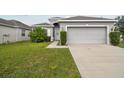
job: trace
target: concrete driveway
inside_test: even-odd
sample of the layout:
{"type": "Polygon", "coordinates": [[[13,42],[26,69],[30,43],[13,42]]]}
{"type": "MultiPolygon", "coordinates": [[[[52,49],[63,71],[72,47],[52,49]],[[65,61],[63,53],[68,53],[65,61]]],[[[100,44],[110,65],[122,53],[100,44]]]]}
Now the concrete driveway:
{"type": "Polygon", "coordinates": [[[88,45],[74,44],[76,45],[72,44],[74,45],[69,45],[69,48],[75,61],[81,75],[81,76],[85,78],[85,77],[92,78],[101,78],[99,77],[104,78],[104,77],[107,78],[117,78],[117,77],[119,78],[124,77],[124,49],[122,48],[112,46],[108,45],[88,45]]]}

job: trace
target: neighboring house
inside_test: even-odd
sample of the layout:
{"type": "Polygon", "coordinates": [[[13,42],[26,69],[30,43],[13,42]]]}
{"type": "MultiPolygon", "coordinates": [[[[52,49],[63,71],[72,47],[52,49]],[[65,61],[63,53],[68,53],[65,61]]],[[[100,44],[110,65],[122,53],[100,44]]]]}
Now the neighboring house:
{"type": "MultiPolygon", "coordinates": [[[[65,29],[63,30],[67,31],[67,44],[72,44],[70,43],[79,44],[85,43],[88,44],[109,44],[109,33],[111,30],[114,24],[115,21],[116,23],[116,20],[112,19],[96,17],[79,16],[73,16],[75,17],[65,18],[59,18],[55,17],[56,20],[51,20],[55,18],[50,19],[48,19],[53,21],[49,24],[53,26],[54,27],[50,27],[54,29],[49,30],[51,31],[51,38],[54,38],[50,41],[55,40],[60,40],[60,30],[65,29]]],[[[44,27],[43,24],[42,27],[44,27]]]]}
{"type": "Polygon", "coordinates": [[[59,17],[51,17],[49,20],[50,23],[43,23],[35,24],[31,27],[44,27],[42,28],[46,29],[47,33],[47,36],[51,36],[51,41],[55,40],[59,40],[59,34],[60,36],[59,31],[60,30],[59,26],[55,25],[57,26],[54,25],[56,21],[57,21],[59,20],[63,18],[59,17]]]}
{"type": "Polygon", "coordinates": [[[52,34],[53,36],[54,25],[47,23],[39,23],[41,24],[36,24],[31,27],[44,27],[42,28],[46,29],[47,33],[48,34],[46,35],[51,37],[51,41],[53,41],[54,40],[52,34]]]}
{"type": "Polygon", "coordinates": [[[1,19],[0,17],[0,43],[14,42],[18,41],[29,40],[29,39],[28,35],[31,30],[31,27],[23,23],[16,20],[9,20],[1,19]]]}

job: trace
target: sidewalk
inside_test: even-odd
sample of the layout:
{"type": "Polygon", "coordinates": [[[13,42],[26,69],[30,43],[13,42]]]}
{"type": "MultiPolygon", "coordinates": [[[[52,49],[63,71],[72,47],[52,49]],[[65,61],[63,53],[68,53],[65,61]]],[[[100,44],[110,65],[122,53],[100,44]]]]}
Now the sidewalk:
{"type": "Polygon", "coordinates": [[[55,41],[49,45],[48,46],[47,48],[68,48],[68,46],[61,46],[57,45],[58,41],[55,41]]]}

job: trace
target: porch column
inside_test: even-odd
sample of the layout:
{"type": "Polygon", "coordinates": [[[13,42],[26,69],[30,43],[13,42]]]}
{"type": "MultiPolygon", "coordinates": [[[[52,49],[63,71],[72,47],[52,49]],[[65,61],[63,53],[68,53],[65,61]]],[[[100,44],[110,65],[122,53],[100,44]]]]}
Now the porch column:
{"type": "Polygon", "coordinates": [[[53,29],[52,27],[50,31],[51,37],[51,41],[55,40],[54,39],[53,35],[54,33],[53,34],[53,29]]]}

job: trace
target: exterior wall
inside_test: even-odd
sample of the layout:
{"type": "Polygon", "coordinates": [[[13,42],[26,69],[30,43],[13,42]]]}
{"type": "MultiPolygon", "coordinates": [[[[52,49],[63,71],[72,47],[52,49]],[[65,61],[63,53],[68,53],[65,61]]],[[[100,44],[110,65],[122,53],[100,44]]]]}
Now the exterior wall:
{"type": "Polygon", "coordinates": [[[0,45],[2,42],[2,31],[0,29],[0,45]]]}
{"type": "Polygon", "coordinates": [[[17,36],[16,41],[18,41],[29,40],[30,38],[29,39],[28,35],[30,31],[29,30],[25,30],[25,36],[22,36],[22,29],[16,29],[19,31],[16,32],[17,36]]]}
{"type": "MultiPolygon", "coordinates": [[[[106,26],[108,30],[107,31],[108,34],[107,34],[107,37],[108,37],[107,42],[109,42],[109,33],[111,31],[111,29],[113,27],[114,23],[109,23],[109,22],[107,22],[105,23],[105,22],[78,22],[78,23],[76,22],[59,23],[60,24],[60,30],[63,29],[66,31],[67,30],[67,27],[68,25],[71,26],[71,25],[77,25],[77,26],[90,26],[90,25],[96,25],[97,27],[98,25],[100,26],[101,25],[103,26],[103,25],[106,26]]],[[[59,33],[60,34],[60,33],[59,33]]],[[[60,36],[60,35],[59,35],[60,36]]],[[[109,43],[108,44],[109,44],[109,43]]]]}
{"type": "Polygon", "coordinates": [[[0,26],[0,43],[3,43],[7,41],[12,42],[16,42],[16,33],[17,29],[15,28],[8,27],[4,26],[0,26]],[[7,38],[3,37],[4,34],[8,34],[9,36],[10,37],[5,37],[7,38]]]}
{"type": "Polygon", "coordinates": [[[60,36],[59,32],[60,30],[57,26],[55,29],[55,34],[54,32],[55,36],[55,40],[60,40],[60,36]]]}
{"type": "Polygon", "coordinates": [[[90,22],[91,23],[87,22],[83,23],[84,22],[81,22],[77,23],[60,23],[60,29],[62,29],[66,30],[66,26],[69,25],[108,25],[109,27],[109,31],[111,31],[111,29],[114,24],[112,23],[104,23],[98,22],[100,23],[96,22],[98,23],[90,22]]]}
{"type": "Polygon", "coordinates": [[[51,41],[53,41],[53,27],[45,27],[43,28],[47,30],[47,36],[50,36],[51,37],[51,41]]]}
{"type": "Polygon", "coordinates": [[[30,38],[29,39],[28,35],[30,31],[28,30],[26,30],[25,35],[25,37],[22,37],[21,34],[22,29],[18,28],[9,27],[5,26],[0,26],[0,43],[4,43],[8,41],[11,42],[13,42],[25,40],[29,40],[30,38]],[[9,37],[3,37],[4,33],[5,34],[9,35],[9,37]]]}

